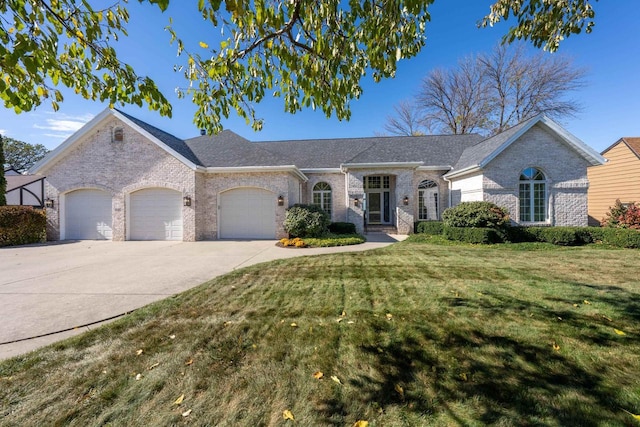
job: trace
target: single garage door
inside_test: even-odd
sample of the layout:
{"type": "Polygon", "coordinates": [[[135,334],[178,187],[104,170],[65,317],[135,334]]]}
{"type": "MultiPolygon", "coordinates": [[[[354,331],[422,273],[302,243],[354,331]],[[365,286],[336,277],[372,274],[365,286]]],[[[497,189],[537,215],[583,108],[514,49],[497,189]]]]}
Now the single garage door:
{"type": "Polygon", "coordinates": [[[112,196],[108,192],[95,189],[85,189],[71,192],[65,195],[64,204],[65,231],[63,238],[73,240],[108,240],[112,239],[112,196]]]}
{"type": "Polygon", "coordinates": [[[129,240],[182,240],[183,236],[182,203],[182,194],[177,191],[159,188],[152,188],[134,192],[130,195],[129,240]]]}
{"type": "Polygon", "coordinates": [[[220,195],[219,208],[219,234],[221,239],[275,239],[276,231],[276,198],[273,192],[257,188],[241,188],[224,192],[220,195]]]}

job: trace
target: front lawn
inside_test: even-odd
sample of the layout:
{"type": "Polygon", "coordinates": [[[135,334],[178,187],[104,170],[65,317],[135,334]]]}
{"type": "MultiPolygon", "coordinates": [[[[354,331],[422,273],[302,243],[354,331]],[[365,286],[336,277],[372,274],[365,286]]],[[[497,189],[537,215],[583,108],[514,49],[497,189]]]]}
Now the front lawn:
{"type": "Polygon", "coordinates": [[[479,246],[405,242],[374,251],[288,259],[242,269],[180,295],[146,307],[117,322],[31,354],[0,363],[0,425],[81,425],[352,426],[357,420],[367,420],[370,426],[475,425],[639,425],[631,414],[640,414],[640,279],[637,250],[547,247],[529,248],[516,245],[479,246]],[[289,410],[295,421],[284,419],[283,412],[289,410]]]}

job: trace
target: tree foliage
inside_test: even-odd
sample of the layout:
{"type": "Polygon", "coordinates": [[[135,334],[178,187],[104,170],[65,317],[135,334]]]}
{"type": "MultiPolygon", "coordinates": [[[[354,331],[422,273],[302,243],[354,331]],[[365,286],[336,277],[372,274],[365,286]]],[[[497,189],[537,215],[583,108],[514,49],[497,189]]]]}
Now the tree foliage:
{"type": "MultiPolygon", "coordinates": [[[[555,55],[550,56],[541,52],[528,56],[522,45],[509,46],[499,45],[493,51],[461,60],[456,67],[449,69],[436,69],[428,73],[415,97],[415,111],[398,114],[393,120],[398,121],[410,115],[430,131],[455,134],[481,133],[496,134],[541,112],[555,119],[574,115],[581,109],[576,102],[567,98],[567,94],[583,86],[584,70],[576,68],[568,57],[555,55]]],[[[388,120],[388,131],[392,121],[388,120]]]]}
{"type": "Polygon", "coordinates": [[[3,142],[5,157],[5,164],[19,172],[24,172],[29,169],[45,156],[49,151],[43,144],[32,144],[11,138],[5,137],[3,142]]]}
{"type": "MultiPolygon", "coordinates": [[[[180,36],[170,25],[168,29],[183,64],[175,68],[183,72],[188,84],[177,90],[179,96],[192,98],[197,107],[194,120],[198,127],[211,131],[221,130],[220,120],[235,111],[257,130],[263,123],[255,116],[254,104],[267,97],[282,97],[286,111],[293,113],[305,107],[321,109],[326,115],[348,120],[350,116],[349,102],[362,94],[361,80],[368,74],[376,81],[395,75],[397,61],[417,55],[425,44],[425,23],[430,19],[427,9],[434,0],[352,0],[348,2],[337,0],[308,1],[304,0],[198,0],[197,5],[189,2],[183,6],[197,8],[200,15],[225,37],[220,41],[201,40],[198,52],[188,51],[180,36]]],[[[113,42],[127,36],[128,10],[119,2],[100,9],[85,0],[0,0],[0,98],[5,106],[18,112],[29,111],[48,101],[55,111],[63,99],[61,88],[68,87],[84,98],[116,104],[146,104],[163,115],[171,116],[171,105],[149,76],[140,76],[117,55],[113,42]]],[[[594,14],[587,0],[571,0],[564,2],[553,0],[497,0],[480,25],[490,25],[513,15],[519,23],[510,29],[505,39],[530,38],[536,45],[556,49],[561,38],[584,28],[590,32],[594,14]]],[[[165,11],[170,0],[138,0],[165,11]]]]}
{"type": "Polygon", "coordinates": [[[7,185],[6,179],[4,175],[4,171],[5,159],[3,145],[3,138],[0,134],[0,166],[2,166],[2,170],[3,172],[0,176],[0,206],[6,205],[6,183],[7,185]]]}

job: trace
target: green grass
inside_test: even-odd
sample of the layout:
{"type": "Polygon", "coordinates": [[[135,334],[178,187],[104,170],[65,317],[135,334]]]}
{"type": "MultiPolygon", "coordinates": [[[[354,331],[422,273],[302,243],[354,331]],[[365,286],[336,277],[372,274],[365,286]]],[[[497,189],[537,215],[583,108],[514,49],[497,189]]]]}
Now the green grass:
{"type": "Polygon", "coordinates": [[[640,282],[637,250],[603,250],[597,247],[563,248],[544,246],[443,244],[437,238],[426,243],[406,242],[375,251],[289,259],[239,270],[175,297],[151,305],[105,327],[0,364],[0,425],[184,425],[251,426],[294,425],[282,417],[283,410],[291,410],[298,426],[350,426],[358,420],[369,420],[370,426],[529,425],[623,426],[639,424],[626,411],[640,414],[640,282]],[[184,402],[179,406],[172,403],[184,393],[184,402]],[[321,380],[312,377],[317,370],[325,374],[321,380]]]}

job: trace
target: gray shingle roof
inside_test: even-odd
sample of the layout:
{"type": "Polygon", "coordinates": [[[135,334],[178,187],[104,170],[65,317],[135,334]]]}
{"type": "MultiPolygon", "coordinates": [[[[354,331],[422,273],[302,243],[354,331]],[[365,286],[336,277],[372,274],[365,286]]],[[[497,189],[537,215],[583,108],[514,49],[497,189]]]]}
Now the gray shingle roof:
{"type": "Polygon", "coordinates": [[[259,144],[253,143],[229,130],[226,130],[214,136],[202,136],[186,140],[185,143],[195,155],[199,161],[198,163],[206,167],[233,167],[256,166],[275,166],[292,165],[293,163],[285,157],[265,150],[259,144]]]}
{"type": "Polygon", "coordinates": [[[180,139],[145,122],[116,109],[117,112],[121,114],[152,135],[173,150],[195,164],[199,164],[197,157],[195,155],[182,139],[180,139]]]}

